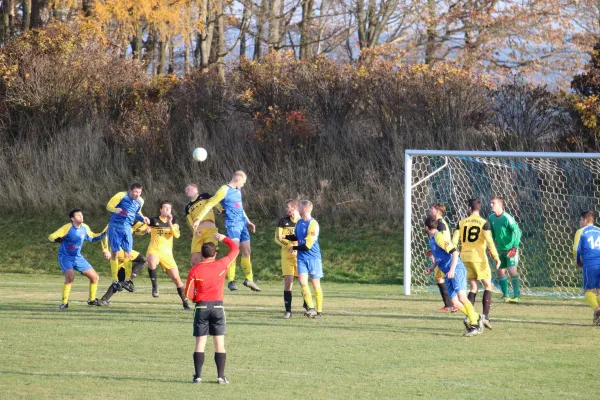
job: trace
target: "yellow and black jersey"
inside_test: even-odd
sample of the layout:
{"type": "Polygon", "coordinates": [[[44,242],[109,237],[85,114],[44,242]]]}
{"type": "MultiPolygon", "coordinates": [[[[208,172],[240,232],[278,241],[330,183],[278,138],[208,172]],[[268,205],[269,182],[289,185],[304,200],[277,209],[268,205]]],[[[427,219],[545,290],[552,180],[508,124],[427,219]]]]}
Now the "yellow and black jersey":
{"type": "Polygon", "coordinates": [[[291,217],[287,216],[279,220],[277,227],[275,231],[275,242],[282,247],[281,254],[282,258],[295,258],[296,256],[288,251],[288,246],[295,244],[284,238],[289,235],[295,235],[295,227],[298,220],[291,217]]]}
{"type": "Polygon", "coordinates": [[[452,240],[452,236],[449,225],[443,217],[439,217],[437,221],[438,222],[437,231],[441,233],[446,241],[450,242],[452,240]]]}
{"type": "Polygon", "coordinates": [[[171,228],[167,222],[160,217],[153,218],[150,218],[150,222],[148,225],[151,229],[151,236],[148,248],[148,252],[155,251],[159,252],[172,253],[173,238],[180,238],[180,232],[177,220],[173,217],[172,223],[173,227],[171,228]]]}
{"type": "MultiPolygon", "coordinates": [[[[185,213],[187,222],[191,229],[194,222],[208,201],[213,196],[208,193],[201,193],[195,200],[188,203],[185,208],[185,213]]],[[[206,221],[210,221],[214,223],[215,219],[214,213],[211,209],[204,217],[201,222],[206,221]]],[[[223,208],[219,203],[215,207],[219,213],[223,212],[223,208]]]]}
{"type": "Polygon", "coordinates": [[[487,251],[488,247],[494,259],[498,260],[498,253],[492,238],[489,222],[478,215],[472,215],[470,217],[460,220],[454,233],[452,241],[456,247],[461,242],[461,252],[460,256],[463,262],[487,262],[487,251]]]}

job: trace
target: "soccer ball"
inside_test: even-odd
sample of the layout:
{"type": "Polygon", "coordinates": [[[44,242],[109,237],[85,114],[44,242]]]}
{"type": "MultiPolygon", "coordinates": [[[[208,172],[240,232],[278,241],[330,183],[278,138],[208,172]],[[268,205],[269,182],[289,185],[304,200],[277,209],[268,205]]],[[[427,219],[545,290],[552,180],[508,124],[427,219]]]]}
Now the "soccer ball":
{"type": "Polygon", "coordinates": [[[207,159],[207,151],[203,148],[199,148],[201,147],[197,148],[193,151],[193,157],[196,161],[200,161],[201,162],[207,159]]]}

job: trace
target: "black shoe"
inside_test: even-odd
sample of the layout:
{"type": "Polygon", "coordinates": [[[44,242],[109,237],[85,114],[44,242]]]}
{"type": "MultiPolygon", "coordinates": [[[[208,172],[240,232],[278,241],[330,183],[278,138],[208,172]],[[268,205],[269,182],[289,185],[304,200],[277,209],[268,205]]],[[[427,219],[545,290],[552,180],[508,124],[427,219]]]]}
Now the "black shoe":
{"type": "Polygon", "coordinates": [[[481,332],[478,327],[474,326],[471,327],[471,328],[467,330],[468,331],[464,333],[464,336],[468,337],[475,336],[481,334],[481,332]]]}
{"type": "Polygon", "coordinates": [[[99,306],[101,305],[98,299],[96,299],[92,301],[88,301],[87,304],[90,306],[99,306]]]}
{"type": "Polygon", "coordinates": [[[114,292],[119,292],[123,290],[123,287],[119,281],[114,281],[112,284],[112,285],[114,292]]]}
{"type": "Polygon", "coordinates": [[[66,304],[61,304],[59,307],[59,309],[68,309],[68,303],[66,304]]]}
{"type": "Polygon", "coordinates": [[[238,289],[237,285],[235,281],[230,281],[228,284],[228,288],[230,291],[234,291],[238,290],[238,289]]]}
{"type": "Polygon", "coordinates": [[[194,376],[191,382],[191,383],[196,384],[200,384],[201,382],[201,378],[199,377],[194,376]]]}
{"type": "Polygon", "coordinates": [[[159,297],[159,294],[158,287],[153,287],[152,290],[152,297],[157,298],[159,297]]]}
{"type": "Polygon", "coordinates": [[[122,283],[123,290],[124,289],[129,292],[134,292],[135,290],[134,284],[132,280],[128,280],[122,283]]]}

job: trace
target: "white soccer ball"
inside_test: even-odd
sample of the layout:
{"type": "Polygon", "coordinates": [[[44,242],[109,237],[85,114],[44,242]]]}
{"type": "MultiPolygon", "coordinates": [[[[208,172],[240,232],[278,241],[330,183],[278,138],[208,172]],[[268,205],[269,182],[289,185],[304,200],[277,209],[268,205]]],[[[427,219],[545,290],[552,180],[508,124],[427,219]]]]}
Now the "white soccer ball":
{"type": "Polygon", "coordinates": [[[193,151],[193,157],[196,161],[200,161],[201,162],[207,159],[207,151],[203,148],[199,148],[201,147],[197,148],[193,151]]]}

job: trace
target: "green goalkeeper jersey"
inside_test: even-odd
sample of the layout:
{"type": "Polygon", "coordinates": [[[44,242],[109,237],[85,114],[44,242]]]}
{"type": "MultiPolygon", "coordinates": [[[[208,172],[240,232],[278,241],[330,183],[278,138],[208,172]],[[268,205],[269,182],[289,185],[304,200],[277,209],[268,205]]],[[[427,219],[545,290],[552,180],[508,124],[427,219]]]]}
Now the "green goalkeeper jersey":
{"type": "Polygon", "coordinates": [[[518,248],[520,243],[521,231],[513,216],[506,212],[503,212],[499,217],[494,213],[488,217],[490,223],[492,236],[497,248],[498,252],[506,252],[513,247],[518,248]]]}

